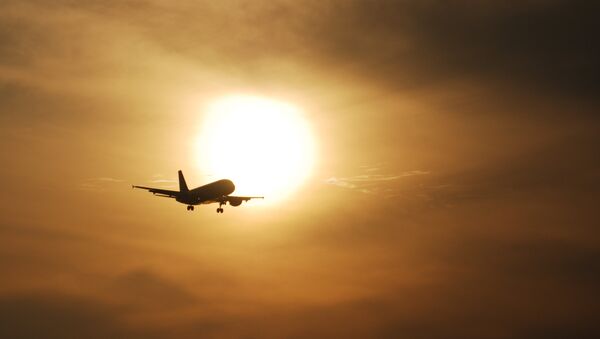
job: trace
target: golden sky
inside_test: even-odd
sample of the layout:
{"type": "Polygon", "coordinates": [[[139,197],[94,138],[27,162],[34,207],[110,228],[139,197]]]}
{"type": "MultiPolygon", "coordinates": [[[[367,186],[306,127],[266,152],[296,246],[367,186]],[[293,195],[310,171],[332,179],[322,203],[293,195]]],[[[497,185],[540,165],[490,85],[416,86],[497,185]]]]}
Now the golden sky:
{"type": "Polygon", "coordinates": [[[596,38],[598,5],[583,1],[457,1],[450,4],[426,1],[5,1],[0,2],[0,291],[0,338],[95,338],[474,338],[599,337],[600,234],[598,205],[600,188],[599,54],[596,38]],[[198,146],[209,106],[222,97],[247,94],[296,106],[314,136],[316,155],[310,173],[286,199],[227,208],[225,214],[216,214],[214,205],[197,207],[192,214],[176,202],[131,189],[131,184],[168,188],[183,169],[190,187],[221,179],[202,170],[198,146]]]}

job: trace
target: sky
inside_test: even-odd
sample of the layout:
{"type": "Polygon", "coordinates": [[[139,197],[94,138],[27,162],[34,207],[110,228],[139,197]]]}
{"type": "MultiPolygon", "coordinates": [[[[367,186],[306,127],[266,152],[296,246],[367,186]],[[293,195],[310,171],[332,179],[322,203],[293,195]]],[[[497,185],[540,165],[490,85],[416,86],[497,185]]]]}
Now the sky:
{"type": "Polygon", "coordinates": [[[3,1],[0,7],[0,337],[13,338],[497,338],[600,337],[600,239],[598,202],[600,198],[600,52],[596,39],[598,5],[592,1],[284,1],[3,1]],[[131,189],[131,184],[167,187],[182,168],[191,187],[218,179],[199,168],[197,142],[208,106],[220,97],[244,93],[289,103],[300,109],[315,137],[316,159],[309,177],[283,201],[228,207],[223,215],[215,213],[213,206],[199,206],[191,214],[180,204],[131,189]]]}

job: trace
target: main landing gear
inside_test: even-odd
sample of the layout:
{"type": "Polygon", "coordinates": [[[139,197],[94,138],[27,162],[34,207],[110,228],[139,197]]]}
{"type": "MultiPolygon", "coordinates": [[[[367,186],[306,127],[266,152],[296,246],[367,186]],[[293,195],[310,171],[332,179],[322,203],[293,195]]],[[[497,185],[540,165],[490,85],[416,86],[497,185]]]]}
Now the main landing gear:
{"type": "Polygon", "coordinates": [[[226,203],[224,202],[219,202],[219,208],[216,209],[217,213],[223,213],[224,211],[225,210],[221,207],[226,203]]]}
{"type": "Polygon", "coordinates": [[[187,207],[188,212],[189,211],[193,211],[194,210],[194,206],[190,205],[188,206],[187,207]]]}

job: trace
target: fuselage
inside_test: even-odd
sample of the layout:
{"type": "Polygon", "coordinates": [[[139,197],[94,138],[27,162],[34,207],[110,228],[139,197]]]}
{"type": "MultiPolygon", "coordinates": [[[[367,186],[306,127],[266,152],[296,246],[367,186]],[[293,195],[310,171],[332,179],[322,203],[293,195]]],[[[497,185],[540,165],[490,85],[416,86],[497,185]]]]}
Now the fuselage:
{"type": "Polygon", "coordinates": [[[175,200],[181,203],[189,205],[197,205],[207,203],[218,202],[222,198],[234,192],[235,186],[231,180],[223,179],[224,180],[219,180],[209,184],[198,187],[188,191],[180,191],[175,200]]]}

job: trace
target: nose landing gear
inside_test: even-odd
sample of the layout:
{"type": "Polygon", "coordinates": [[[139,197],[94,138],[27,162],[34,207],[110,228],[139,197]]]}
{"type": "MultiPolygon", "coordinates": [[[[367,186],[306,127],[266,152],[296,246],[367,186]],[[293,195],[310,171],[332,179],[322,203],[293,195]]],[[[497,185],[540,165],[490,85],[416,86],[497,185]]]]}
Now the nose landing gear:
{"type": "Polygon", "coordinates": [[[193,211],[194,210],[194,206],[190,205],[188,206],[187,207],[188,212],[189,211],[193,211]]]}

